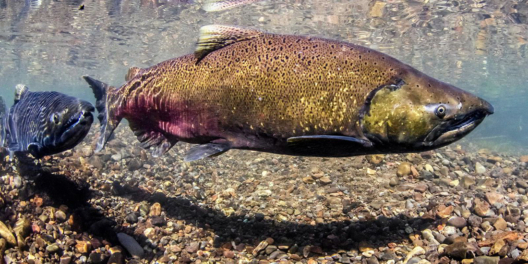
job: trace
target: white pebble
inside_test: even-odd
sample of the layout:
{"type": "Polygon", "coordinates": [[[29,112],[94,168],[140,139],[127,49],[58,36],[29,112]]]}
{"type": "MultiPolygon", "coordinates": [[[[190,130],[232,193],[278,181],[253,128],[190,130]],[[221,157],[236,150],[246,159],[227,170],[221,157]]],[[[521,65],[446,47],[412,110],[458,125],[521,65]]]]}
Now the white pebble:
{"type": "Polygon", "coordinates": [[[404,261],[404,263],[406,263],[414,256],[425,254],[425,250],[422,247],[418,246],[411,250],[404,261]]]}
{"type": "Polygon", "coordinates": [[[475,171],[479,174],[484,174],[486,172],[486,168],[481,164],[482,163],[476,162],[475,167],[475,171]]]}
{"type": "Polygon", "coordinates": [[[443,234],[447,236],[451,235],[456,234],[457,230],[456,231],[456,227],[452,226],[445,226],[443,230],[443,234]]]}

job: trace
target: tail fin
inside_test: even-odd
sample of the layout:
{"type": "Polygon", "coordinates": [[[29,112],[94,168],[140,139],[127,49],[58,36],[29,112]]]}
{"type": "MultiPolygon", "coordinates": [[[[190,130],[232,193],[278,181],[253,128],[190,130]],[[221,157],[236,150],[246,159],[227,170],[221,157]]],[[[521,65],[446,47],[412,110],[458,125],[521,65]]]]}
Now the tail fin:
{"type": "Polygon", "coordinates": [[[100,133],[95,152],[98,152],[102,150],[116,128],[119,124],[122,118],[117,116],[116,109],[117,111],[120,106],[121,97],[114,92],[118,89],[88,76],[82,76],[91,87],[96,98],[96,108],[99,113],[98,118],[101,124],[100,133]]]}
{"type": "Polygon", "coordinates": [[[6,117],[7,115],[7,109],[4,102],[3,98],[0,95],[0,148],[4,147],[4,143],[6,135],[5,132],[5,123],[7,119],[6,117]]]}

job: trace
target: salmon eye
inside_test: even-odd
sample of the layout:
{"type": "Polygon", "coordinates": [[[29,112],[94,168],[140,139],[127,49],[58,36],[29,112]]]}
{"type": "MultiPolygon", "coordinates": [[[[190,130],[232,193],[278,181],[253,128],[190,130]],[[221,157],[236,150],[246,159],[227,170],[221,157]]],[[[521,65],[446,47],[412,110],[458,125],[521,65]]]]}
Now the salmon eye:
{"type": "Polygon", "coordinates": [[[435,114],[437,114],[435,115],[441,119],[444,118],[446,114],[446,110],[445,106],[441,105],[436,109],[435,114]]]}
{"type": "Polygon", "coordinates": [[[51,121],[55,123],[56,124],[60,123],[59,122],[59,118],[58,114],[54,113],[53,115],[52,113],[51,121]]]}

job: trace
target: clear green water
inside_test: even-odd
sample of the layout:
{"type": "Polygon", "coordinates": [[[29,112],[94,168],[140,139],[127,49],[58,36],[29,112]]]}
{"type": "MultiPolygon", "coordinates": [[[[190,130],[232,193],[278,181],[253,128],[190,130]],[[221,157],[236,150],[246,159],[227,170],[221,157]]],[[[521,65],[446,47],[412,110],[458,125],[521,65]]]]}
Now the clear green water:
{"type": "Polygon", "coordinates": [[[15,85],[22,82],[33,90],[57,90],[94,102],[93,95],[81,76],[87,74],[116,86],[121,85],[130,66],[148,67],[164,60],[192,52],[201,26],[212,24],[223,24],[256,27],[270,32],[311,35],[342,40],[374,48],[397,58],[432,76],[474,93],[490,101],[495,106],[495,114],[489,117],[463,141],[502,152],[528,154],[528,4],[526,0],[512,1],[487,0],[449,1],[422,0],[418,1],[391,0],[381,1],[354,0],[264,1],[225,11],[212,13],[204,12],[201,1],[179,0],[69,0],[63,1],[41,0],[0,0],[0,94],[11,105],[15,85]],[[79,11],[81,3],[86,7],[79,11]]]}

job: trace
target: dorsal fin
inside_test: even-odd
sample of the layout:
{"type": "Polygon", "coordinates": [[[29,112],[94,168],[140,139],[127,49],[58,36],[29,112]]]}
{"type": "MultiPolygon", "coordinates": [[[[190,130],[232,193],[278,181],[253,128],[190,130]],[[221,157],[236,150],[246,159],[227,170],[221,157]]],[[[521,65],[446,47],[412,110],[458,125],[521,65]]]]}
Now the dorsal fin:
{"type": "Polygon", "coordinates": [[[139,73],[141,69],[138,67],[131,67],[128,71],[125,77],[125,81],[127,82],[133,78],[139,73]]]}
{"type": "Polygon", "coordinates": [[[199,39],[194,54],[198,61],[204,58],[209,53],[227,46],[237,42],[248,40],[261,36],[263,32],[256,30],[230,26],[216,25],[209,25],[201,28],[200,33],[199,39]]]}
{"type": "Polygon", "coordinates": [[[23,84],[17,84],[15,89],[15,93],[14,102],[15,104],[19,102],[29,91],[29,88],[23,84]]]}

